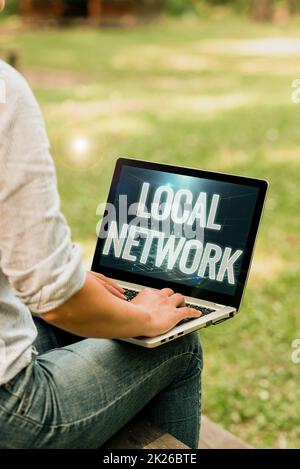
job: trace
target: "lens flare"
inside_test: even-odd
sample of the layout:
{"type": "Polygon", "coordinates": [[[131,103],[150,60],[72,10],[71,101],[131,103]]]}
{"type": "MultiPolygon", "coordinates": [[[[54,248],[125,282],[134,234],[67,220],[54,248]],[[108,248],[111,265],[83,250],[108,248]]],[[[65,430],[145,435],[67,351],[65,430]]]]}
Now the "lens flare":
{"type": "Polygon", "coordinates": [[[79,156],[85,156],[88,152],[90,149],[90,144],[86,137],[75,137],[71,143],[71,147],[75,154],[79,156]]]}

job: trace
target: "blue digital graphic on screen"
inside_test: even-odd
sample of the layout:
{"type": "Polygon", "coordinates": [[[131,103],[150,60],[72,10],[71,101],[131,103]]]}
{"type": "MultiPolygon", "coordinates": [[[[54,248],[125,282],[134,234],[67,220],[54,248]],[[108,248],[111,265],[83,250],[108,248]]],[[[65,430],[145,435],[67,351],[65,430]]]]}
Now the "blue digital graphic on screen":
{"type": "Polygon", "coordinates": [[[101,265],[133,273],[226,294],[234,296],[258,196],[258,188],[231,183],[123,165],[113,201],[116,210],[114,216],[109,218],[109,223],[103,224],[107,230],[101,258],[101,265]]]}

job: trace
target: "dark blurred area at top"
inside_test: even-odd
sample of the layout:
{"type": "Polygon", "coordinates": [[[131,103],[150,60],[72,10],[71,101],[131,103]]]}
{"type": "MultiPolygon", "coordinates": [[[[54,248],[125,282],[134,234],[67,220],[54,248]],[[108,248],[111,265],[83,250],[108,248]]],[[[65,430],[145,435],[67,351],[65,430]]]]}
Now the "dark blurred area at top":
{"type": "Polygon", "coordinates": [[[101,25],[119,23],[129,23],[136,18],[143,18],[152,17],[158,14],[163,8],[164,0],[51,0],[47,1],[43,0],[19,0],[17,7],[20,14],[26,19],[33,19],[43,21],[54,19],[59,23],[66,23],[71,22],[77,19],[81,20],[85,19],[91,22],[97,23],[101,25]]]}
{"type": "Polygon", "coordinates": [[[212,7],[229,7],[248,15],[253,19],[259,21],[272,21],[278,8],[283,8],[288,16],[296,14],[300,9],[300,0],[178,0],[10,0],[7,4],[6,14],[20,14],[24,20],[36,23],[54,22],[62,25],[78,21],[85,21],[103,26],[108,25],[128,25],[133,24],[137,21],[151,19],[163,12],[174,15],[179,15],[184,13],[201,11],[201,7],[206,4],[212,7]]]}

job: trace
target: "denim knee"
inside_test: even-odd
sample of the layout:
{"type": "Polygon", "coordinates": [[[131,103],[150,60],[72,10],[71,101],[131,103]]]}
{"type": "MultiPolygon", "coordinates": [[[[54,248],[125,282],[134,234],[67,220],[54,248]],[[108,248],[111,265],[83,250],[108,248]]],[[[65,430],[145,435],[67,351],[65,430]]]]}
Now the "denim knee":
{"type": "Polygon", "coordinates": [[[188,334],[179,339],[180,342],[181,340],[181,345],[187,353],[188,352],[192,353],[196,356],[202,361],[202,349],[201,345],[198,331],[194,331],[194,332],[188,334]]]}
{"type": "Polygon", "coordinates": [[[189,334],[188,334],[184,337],[187,341],[189,349],[193,351],[192,352],[199,356],[202,355],[202,350],[200,341],[199,332],[197,331],[195,331],[189,334]]]}
{"type": "Polygon", "coordinates": [[[195,331],[184,336],[171,342],[165,346],[162,346],[161,349],[165,349],[166,353],[168,350],[168,355],[175,356],[180,360],[184,357],[186,358],[184,368],[185,370],[184,375],[189,375],[200,374],[202,370],[203,366],[203,354],[198,331],[195,331]]]}
{"type": "Polygon", "coordinates": [[[190,352],[192,356],[192,360],[190,362],[190,367],[189,365],[190,372],[191,374],[196,373],[201,373],[203,366],[203,353],[200,340],[198,331],[195,331],[189,334],[188,334],[182,339],[186,341],[186,351],[190,352]]]}
{"type": "Polygon", "coordinates": [[[181,354],[179,355],[180,361],[180,365],[182,365],[178,367],[178,372],[177,377],[180,382],[183,382],[190,379],[195,380],[200,383],[201,379],[201,375],[203,367],[203,362],[202,349],[200,341],[198,332],[195,331],[179,339],[180,344],[181,348],[181,354]],[[184,356],[184,362],[181,361],[184,356]]]}

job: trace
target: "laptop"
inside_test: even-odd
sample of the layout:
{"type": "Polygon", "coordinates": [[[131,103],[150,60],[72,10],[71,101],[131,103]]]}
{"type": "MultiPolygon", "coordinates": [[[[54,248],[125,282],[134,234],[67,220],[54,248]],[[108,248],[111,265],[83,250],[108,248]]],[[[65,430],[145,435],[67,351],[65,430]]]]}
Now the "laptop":
{"type": "Polygon", "coordinates": [[[148,348],[156,347],[196,330],[218,324],[235,316],[239,310],[247,279],[268,185],[264,180],[126,158],[118,158],[114,172],[108,198],[98,232],[98,239],[91,269],[110,277],[123,287],[128,301],[132,300],[144,287],[159,289],[167,287],[184,295],[186,305],[201,310],[202,316],[181,322],[168,332],[156,337],[135,337],[123,340],[148,348]]]}

